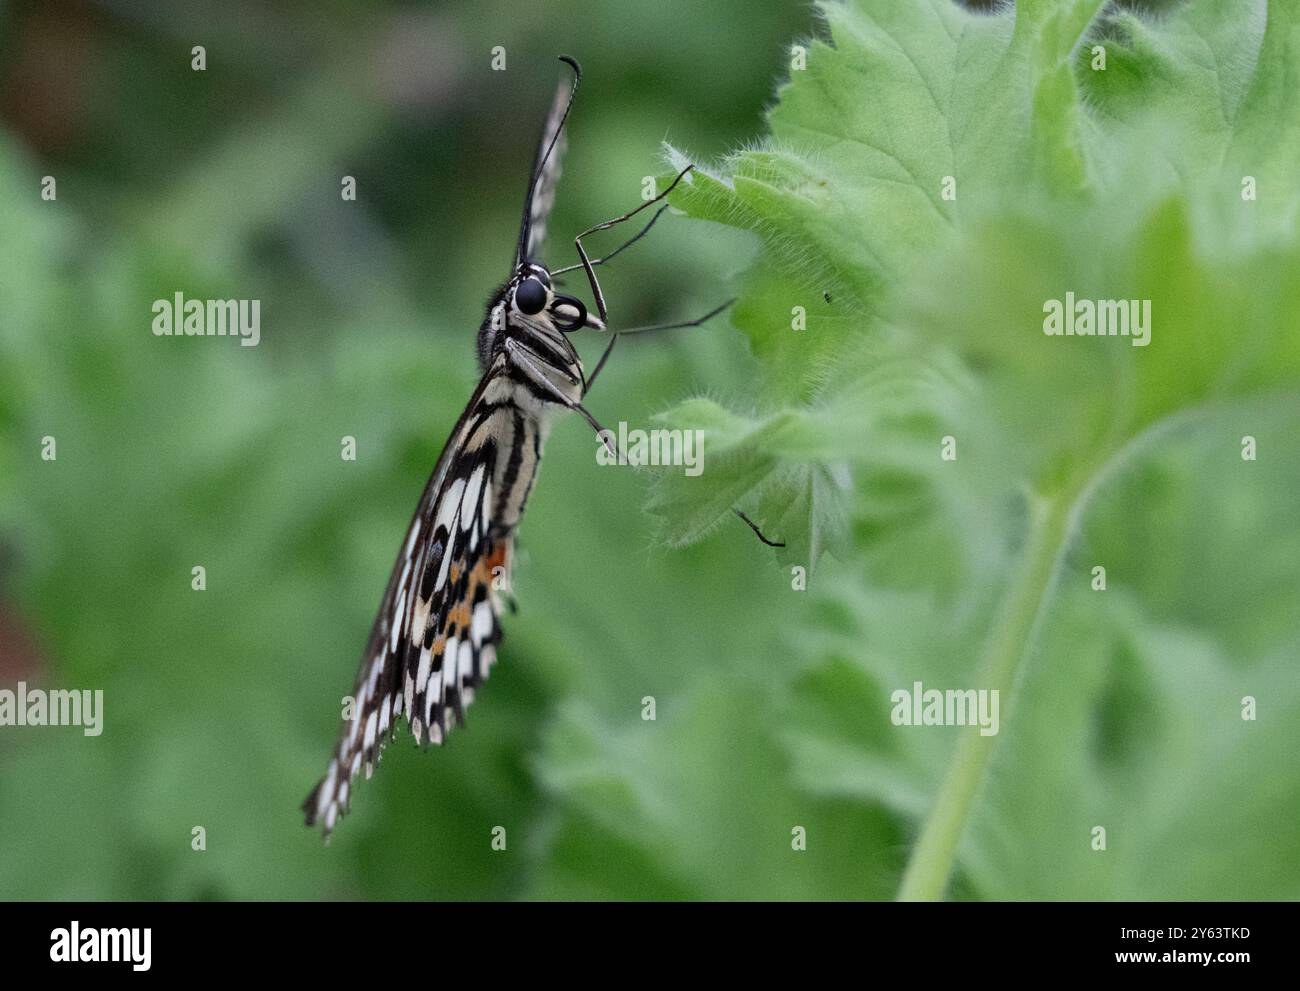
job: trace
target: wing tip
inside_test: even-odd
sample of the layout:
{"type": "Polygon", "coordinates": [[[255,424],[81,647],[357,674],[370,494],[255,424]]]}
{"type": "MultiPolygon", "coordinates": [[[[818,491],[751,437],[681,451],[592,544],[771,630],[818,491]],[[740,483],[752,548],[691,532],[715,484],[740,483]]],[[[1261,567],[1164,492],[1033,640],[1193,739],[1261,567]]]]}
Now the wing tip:
{"type": "Polygon", "coordinates": [[[335,823],[340,815],[348,810],[342,805],[340,795],[346,795],[347,791],[334,790],[331,780],[334,774],[328,774],[321,778],[299,807],[304,815],[304,825],[308,828],[314,827],[319,823],[322,828],[324,844],[328,844],[335,823]],[[327,798],[321,793],[328,784],[331,788],[331,793],[327,798]]]}
{"type": "Polygon", "coordinates": [[[308,795],[300,807],[304,814],[305,826],[310,827],[315,825],[317,817],[317,806],[320,790],[325,781],[323,777],[308,795]]]}
{"type": "Polygon", "coordinates": [[[581,80],[582,74],[582,69],[575,57],[565,54],[559,54],[558,60],[568,65],[575,72],[575,83],[581,80]]]}

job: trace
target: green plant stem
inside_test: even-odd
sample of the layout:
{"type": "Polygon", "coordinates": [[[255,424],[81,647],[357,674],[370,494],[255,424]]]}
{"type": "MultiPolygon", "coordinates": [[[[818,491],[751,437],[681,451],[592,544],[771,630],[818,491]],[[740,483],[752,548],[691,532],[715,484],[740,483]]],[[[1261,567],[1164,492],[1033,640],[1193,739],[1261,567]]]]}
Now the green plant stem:
{"type": "MultiPolygon", "coordinates": [[[[1031,497],[1030,528],[1017,579],[1004,600],[997,621],[986,642],[980,687],[998,690],[1002,699],[1009,700],[1018,670],[1027,650],[1040,610],[1050,594],[1053,577],[1068,540],[1073,499],[1064,493],[1050,499],[1031,497]]],[[[998,737],[983,736],[973,727],[960,736],[953,758],[908,863],[897,896],[900,901],[938,900],[942,899],[968,815],[998,737]]]]}

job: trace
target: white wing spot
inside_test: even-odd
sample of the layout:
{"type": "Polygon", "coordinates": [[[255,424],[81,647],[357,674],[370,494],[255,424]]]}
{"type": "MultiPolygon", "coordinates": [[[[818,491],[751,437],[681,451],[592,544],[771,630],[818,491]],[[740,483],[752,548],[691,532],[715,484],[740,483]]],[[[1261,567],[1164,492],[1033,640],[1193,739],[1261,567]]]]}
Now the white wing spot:
{"type": "Polygon", "coordinates": [[[417,593],[412,614],[410,630],[410,637],[412,644],[417,644],[422,641],[432,601],[431,599],[420,599],[417,593]]]}
{"type": "Polygon", "coordinates": [[[449,533],[453,532],[453,527],[457,513],[460,507],[460,502],[465,485],[465,479],[457,479],[448,490],[440,505],[434,528],[435,532],[438,526],[444,526],[449,533]]]}
{"type": "Polygon", "coordinates": [[[479,645],[483,644],[491,634],[494,626],[494,613],[489,602],[485,600],[475,607],[472,619],[471,632],[474,642],[479,645]]]}
{"type": "Polygon", "coordinates": [[[435,591],[441,590],[446,581],[449,571],[449,566],[454,550],[454,546],[449,537],[448,545],[445,549],[440,568],[435,584],[435,591]]]}
{"type": "MultiPolygon", "coordinates": [[[[431,713],[435,700],[435,694],[432,690],[426,691],[424,711],[424,721],[430,725],[430,736],[432,741],[432,733],[433,725],[431,721],[431,713]]],[[[432,684],[429,689],[432,689],[432,684]]]]}
{"type": "Polygon", "coordinates": [[[459,656],[457,667],[457,680],[453,683],[459,688],[460,683],[471,676],[473,663],[473,646],[469,640],[465,640],[460,643],[459,656]]]}
{"type": "Polygon", "coordinates": [[[476,505],[485,470],[485,464],[480,464],[474,471],[465,487],[460,509],[460,525],[462,529],[469,530],[474,521],[473,513],[476,505]]]}
{"type": "Polygon", "coordinates": [[[401,623],[400,619],[405,613],[410,590],[407,585],[413,562],[408,550],[405,562],[398,585],[399,589],[394,612],[388,619],[392,627],[390,634],[389,648],[390,652],[395,652],[400,635],[401,623]]]}
{"type": "Polygon", "coordinates": [[[431,652],[429,648],[422,648],[420,655],[418,669],[415,685],[417,691],[422,692],[424,691],[429,676],[431,663],[431,652]]]}
{"type": "Polygon", "coordinates": [[[326,780],[319,793],[317,805],[317,817],[321,816],[332,799],[337,779],[338,765],[338,760],[334,758],[331,762],[326,780]]]}
{"type": "Polygon", "coordinates": [[[446,641],[444,654],[442,680],[443,690],[441,694],[444,699],[446,687],[456,685],[457,681],[456,675],[459,655],[460,642],[454,637],[446,641]]]}
{"type": "Polygon", "coordinates": [[[396,652],[401,629],[400,617],[404,615],[407,601],[408,591],[404,586],[398,597],[393,615],[389,619],[391,626],[389,642],[389,652],[396,652]]]}

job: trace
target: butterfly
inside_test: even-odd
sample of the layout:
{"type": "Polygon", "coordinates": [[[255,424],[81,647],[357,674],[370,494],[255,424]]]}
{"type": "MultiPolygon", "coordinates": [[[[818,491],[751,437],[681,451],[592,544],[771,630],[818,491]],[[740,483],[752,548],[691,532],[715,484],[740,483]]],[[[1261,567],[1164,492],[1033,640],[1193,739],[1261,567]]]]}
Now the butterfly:
{"type": "Polygon", "coordinates": [[[576,59],[559,57],[573,71],[572,85],[560,85],[540,139],[527,194],[510,278],[490,296],[476,342],[482,377],[449,437],[427,483],[405,535],[365,649],[353,691],[351,717],[345,719],[326,773],[302,804],[308,826],[321,823],[326,839],[349,806],[353,782],[363,768],[368,778],[384,745],[395,737],[399,720],[405,720],[418,744],[442,744],[453,726],[465,724],[464,712],[495,663],[501,635],[502,592],[509,588],[514,536],[534,484],[548,433],[557,415],[571,410],[583,416],[614,454],[611,437],[581,404],[622,333],[696,326],[722,310],[729,302],[694,321],[614,332],[590,377],[567,335],[579,330],[606,331],[607,308],[594,270],[645,235],[666,208],[663,204],[639,233],[602,258],[590,259],[582,242],[585,237],[619,224],[663,199],[692,169],[688,165],[662,193],[618,218],[594,226],[574,239],[580,262],[551,272],[537,259],[556,192],[565,142],[564,129],[582,74],[576,59]],[[582,268],[589,279],[599,315],[591,313],[580,299],[559,292],[551,277],[582,268]]]}

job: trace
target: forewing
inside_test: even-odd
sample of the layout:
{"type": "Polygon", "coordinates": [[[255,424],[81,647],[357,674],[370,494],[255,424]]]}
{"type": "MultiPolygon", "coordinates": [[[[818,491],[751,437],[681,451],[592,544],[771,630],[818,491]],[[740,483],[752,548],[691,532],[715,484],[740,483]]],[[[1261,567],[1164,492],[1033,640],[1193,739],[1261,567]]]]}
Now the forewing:
{"type": "Polygon", "coordinates": [[[530,187],[522,222],[516,266],[525,262],[538,260],[540,250],[546,234],[547,222],[555,201],[556,192],[562,169],[562,160],[567,142],[564,130],[564,124],[571,95],[576,86],[560,82],[539,143],[532,173],[534,180],[530,187]]]}
{"type": "Polygon", "coordinates": [[[339,815],[347,811],[353,779],[364,766],[368,778],[379,752],[394,734],[398,718],[406,716],[417,740],[441,743],[454,721],[464,723],[464,709],[495,659],[495,646],[500,638],[498,589],[507,580],[513,529],[493,521],[494,483],[499,476],[500,425],[514,415],[512,408],[490,399],[505,380],[503,360],[489,369],[451,435],[425,489],[397,559],[363,657],[353,694],[352,718],[345,718],[328,771],[302,805],[308,826],[321,821],[327,838],[339,815]]]}

